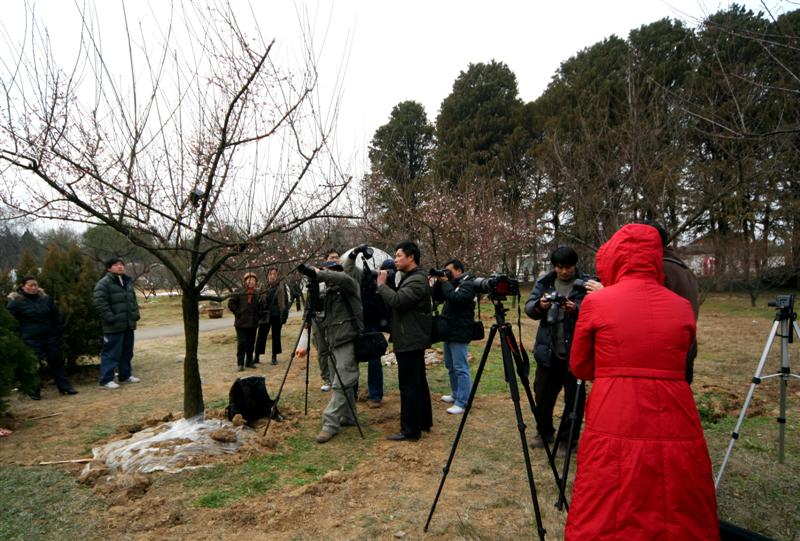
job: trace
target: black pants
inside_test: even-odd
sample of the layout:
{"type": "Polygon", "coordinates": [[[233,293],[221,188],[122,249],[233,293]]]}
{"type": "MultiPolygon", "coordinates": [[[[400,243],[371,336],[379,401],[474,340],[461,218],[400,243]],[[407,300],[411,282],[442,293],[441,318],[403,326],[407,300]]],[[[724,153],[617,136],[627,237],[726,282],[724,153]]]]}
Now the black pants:
{"type": "Polygon", "coordinates": [[[27,340],[25,342],[34,352],[39,360],[43,360],[47,362],[50,372],[59,390],[63,391],[71,388],[64,366],[64,361],[61,349],[60,339],[56,337],[27,340]]]}
{"type": "MultiPolygon", "coordinates": [[[[553,414],[556,401],[560,392],[564,389],[565,410],[561,417],[559,429],[562,440],[565,441],[569,434],[570,424],[569,414],[573,411],[577,389],[577,380],[568,370],[568,361],[564,360],[553,359],[549,368],[537,364],[534,381],[534,391],[539,422],[539,431],[546,436],[553,436],[555,432],[553,421],[553,414]]],[[[577,412],[578,420],[573,436],[574,444],[578,441],[585,400],[585,391],[581,397],[577,412]]]]}
{"type": "Polygon", "coordinates": [[[429,389],[426,377],[424,358],[424,350],[413,351],[396,353],[398,368],[398,375],[401,398],[401,432],[407,436],[419,438],[422,430],[429,430],[432,426],[432,409],[429,389]]]}
{"type": "Polygon", "coordinates": [[[258,331],[255,346],[255,352],[257,356],[263,355],[265,353],[268,334],[271,330],[272,336],[272,348],[271,352],[274,357],[282,352],[281,339],[281,333],[282,321],[281,316],[271,316],[268,322],[260,323],[258,327],[258,331]]]}
{"type": "Polygon", "coordinates": [[[242,366],[246,364],[250,367],[253,363],[253,355],[257,329],[255,328],[244,328],[236,327],[237,343],[237,362],[238,366],[242,366]]]}

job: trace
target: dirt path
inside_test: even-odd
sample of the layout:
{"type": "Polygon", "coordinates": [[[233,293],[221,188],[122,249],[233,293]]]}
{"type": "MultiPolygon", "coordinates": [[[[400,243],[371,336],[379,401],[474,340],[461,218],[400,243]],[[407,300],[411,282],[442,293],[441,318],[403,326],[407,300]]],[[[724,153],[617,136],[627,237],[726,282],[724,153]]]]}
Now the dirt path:
{"type": "MultiPolygon", "coordinates": [[[[182,322],[178,324],[154,326],[152,327],[142,327],[136,330],[136,340],[148,340],[172,337],[182,337],[184,334],[184,327],[182,322]]],[[[216,319],[200,319],[199,328],[201,333],[213,331],[233,327],[233,323],[234,319],[232,315],[226,312],[222,318],[216,319]]],[[[290,318],[299,317],[303,314],[299,311],[292,311],[289,316],[290,318]]]]}

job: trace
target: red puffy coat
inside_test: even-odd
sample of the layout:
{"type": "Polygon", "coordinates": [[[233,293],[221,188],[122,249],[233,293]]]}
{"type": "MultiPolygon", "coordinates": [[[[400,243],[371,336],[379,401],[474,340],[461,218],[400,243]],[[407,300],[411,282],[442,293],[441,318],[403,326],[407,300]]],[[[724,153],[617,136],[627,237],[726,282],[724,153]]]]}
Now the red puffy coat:
{"type": "Polygon", "coordinates": [[[571,370],[577,378],[594,381],[586,408],[586,427],[579,442],[575,485],[566,527],[566,540],[719,540],[719,528],[710,459],[692,392],[684,377],[686,353],[695,336],[694,312],[689,302],[663,287],[661,240],[656,230],[648,225],[626,225],[598,250],[597,269],[605,288],[587,295],[583,302],[571,350],[571,370]]]}

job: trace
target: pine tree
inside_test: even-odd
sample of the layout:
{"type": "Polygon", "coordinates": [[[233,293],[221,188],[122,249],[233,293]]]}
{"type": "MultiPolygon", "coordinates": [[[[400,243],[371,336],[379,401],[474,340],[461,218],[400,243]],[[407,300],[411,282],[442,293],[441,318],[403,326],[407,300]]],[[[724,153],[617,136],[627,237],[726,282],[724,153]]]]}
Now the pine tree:
{"type": "Polygon", "coordinates": [[[26,249],[22,252],[18,265],[17,263],[16,274],[17,280],[24,276],[30,275],[38,278],[39,272],[39,266],[36,259],[30,250],[26,249]]]}

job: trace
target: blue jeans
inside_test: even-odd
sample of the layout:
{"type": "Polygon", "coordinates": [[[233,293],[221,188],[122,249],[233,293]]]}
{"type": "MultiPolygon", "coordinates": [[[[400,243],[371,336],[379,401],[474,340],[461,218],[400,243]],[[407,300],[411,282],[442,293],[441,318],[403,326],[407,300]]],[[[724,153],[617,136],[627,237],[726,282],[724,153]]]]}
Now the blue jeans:
{"type": "Polygon", "coordinates": [[[101,354],[101,363],[99,384],[104,385],[114,379],[114,374],[117,368],[119,381],[127,380],[132,374],[131,367],[131,362],[133,355],[134,333],[133,329],[125,331],[105,334],[103,340],[103,346],[101,354]]]}
{"type": "Polygon", "coordinates": [[[466,406],[471,388],[471,380],[467,358],[468,347],[468,343],[448,342],[444,342],[444,363],[448,370],[451,389],[454,400],[456,405],[463,408],[466,406]]]}
{"type": "Polygon", "coordinates": [[[368,385],[369,399],[378,402],[382,401],[383,395],[383,372],[380,358],[368,360],[368,374],[367,381],[368,385]]]}

